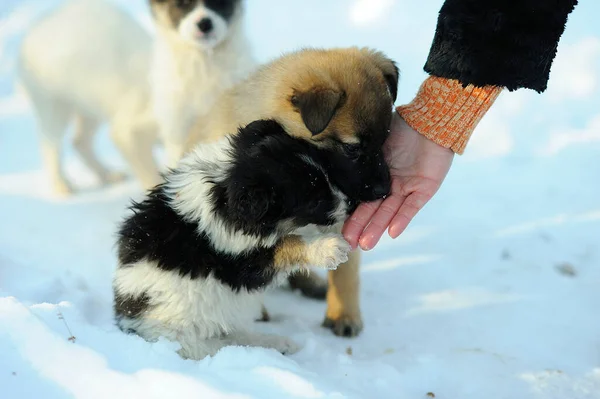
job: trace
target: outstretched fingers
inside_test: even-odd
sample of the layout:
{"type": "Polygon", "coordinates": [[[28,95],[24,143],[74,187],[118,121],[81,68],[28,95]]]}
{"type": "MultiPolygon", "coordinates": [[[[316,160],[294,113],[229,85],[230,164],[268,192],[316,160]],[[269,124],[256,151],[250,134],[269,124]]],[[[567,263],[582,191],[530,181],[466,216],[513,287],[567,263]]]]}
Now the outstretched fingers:
{"type": "Polygon", "coordinates": [[[431,197],[425,194],[414,192],[406,197],[402,204],[390,223],[388,232],[391,238],[396,238],[401,234],[402,234],[411,221],[430,199],[431,197]]]}
{"type": "Polygon", "coordinates": [[[374,214],[376,213],[383,201],[379,200],[377,201],[360,204],[351,217],[347,219],[343,227],[342,232],[345,238],[354,250],[358,246],[359,238],[369,223],[374,214]]]}
{"type": "Polygon", "coordinates": [[[375,247],[393,219],[400,209],[404,201],[404,197],[398,194],[393,194],[385,199],[381,204],[362,233],[359,239],[359,245],[364,250],[369,250],[375,247]]]}

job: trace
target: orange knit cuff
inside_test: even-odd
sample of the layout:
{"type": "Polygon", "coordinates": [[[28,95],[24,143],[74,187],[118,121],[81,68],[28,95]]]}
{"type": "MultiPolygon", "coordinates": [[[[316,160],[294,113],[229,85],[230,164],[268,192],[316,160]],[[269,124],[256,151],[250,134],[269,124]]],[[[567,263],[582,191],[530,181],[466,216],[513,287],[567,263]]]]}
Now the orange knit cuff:
{"type": "Polygon", "coordinates": [[[477,87],[470,85],[463,87],[460,81],[430,76],[423,83],[413,101],[406,105],[397,107],[398,113],[413,129],[440,145],[449,148],[458,154],[462,154],[474,129],[498,96],[502,90],[502,87],[493,86],[477,87]]]}

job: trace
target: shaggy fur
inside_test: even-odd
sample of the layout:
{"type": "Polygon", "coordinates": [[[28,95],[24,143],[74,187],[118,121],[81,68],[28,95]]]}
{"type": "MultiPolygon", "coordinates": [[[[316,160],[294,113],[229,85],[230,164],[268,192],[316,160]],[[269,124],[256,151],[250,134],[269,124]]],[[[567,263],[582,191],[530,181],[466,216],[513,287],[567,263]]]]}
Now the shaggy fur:
{"type": "MultiPolygon", "coordinates": [[[[119,232],[119,265],[114,279],[115,311],[119,327],[151,341],[163,337],[180,343],[182,357],[198,359],[215,353],[222,347],[230,344],[272,347],[284,353],[294,352],[298,347],[286,338],[251,332],[251,323],[260,311],[261,295],[267,287],[299,268],[314,266],[332,270],[345,261],[350,248],[341,235],[321,233],[298,236],[299,229],[315,225],[325,229],[340,225],[360,201],[375,199],[374,195],[358,188],[360,164],[336,148],[319,148],[307,140],[290,136],[276,121],[255,121],[234,135],[211,144],[200,145],[165,176],[165,182],[151,191],[144,201],[132,205],[133,214],[124,221],[119,232]]],[[[389,191],[389,175],[384,171],[384,177],[389,191]]]]}
{"type": "Polygon", "coordinates": [[[440,77],[456,79],[465,85],[472,84],[476,86],[492,85],[505,87],[511,91],[521,88],[527,88],[542,92],[546,89],[551,66],[555,56],[558,42],[564,31],[567,17],[577,4],[577,0],[446,0],[441,9],[433,42],[424,70],[428,73],[440,77]]]}

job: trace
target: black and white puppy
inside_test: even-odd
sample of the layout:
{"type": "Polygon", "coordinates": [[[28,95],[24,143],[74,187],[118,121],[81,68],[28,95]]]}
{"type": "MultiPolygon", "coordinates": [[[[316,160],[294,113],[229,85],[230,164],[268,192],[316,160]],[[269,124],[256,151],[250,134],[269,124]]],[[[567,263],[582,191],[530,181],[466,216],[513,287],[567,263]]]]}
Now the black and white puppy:
{"type": "Polygon", "coordinates": [[[274,120],[259,120],[251,123],[234,134],[212,143],[201,145],[183,158],[176,168],[165,174],[165,182],[153,189],[143,201],[132,206],[133,214],[125,220],[119,231],[118,248],[119,263],[114,280],[115,310],[118,325],[122,330],[137,333],[150,342],[162,337],[181,343],[180,355],[185,358],[200,359],[228,345],[259,346],[273,348],[283,353],[293,353],[299,348],[288,338],[252,332],[251,325],[260,311],[263,293],[267,287],[281,281],[292,272],[311,266],[333,269],[348,259],[349,245],[340,234],[327,232],[337,228],[362,199],[359,166],[336,148],[321,148],[302,138],[292,137],[274,120]],[[299,229],[316,226],[313,235],[299,235],[299,229]]]}

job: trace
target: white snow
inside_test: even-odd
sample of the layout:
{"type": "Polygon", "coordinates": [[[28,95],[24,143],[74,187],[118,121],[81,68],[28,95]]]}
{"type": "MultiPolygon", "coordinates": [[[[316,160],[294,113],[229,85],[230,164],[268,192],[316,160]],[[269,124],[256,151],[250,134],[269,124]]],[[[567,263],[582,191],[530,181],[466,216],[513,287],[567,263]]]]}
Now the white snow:
{"type": "MultiPolygon", "coordinates": [[[[598,57],[592,42],[600,37],[599,25],[586,22],[600,11],[596,2],[579,2],[559,49],[558,65],[575,64],[574,90],[565,90],[560,69],[554,77],[561,95],[553,97],[528,92],[504,93],[463,157],[457,158],[445,185],[399,240],[384,239],[374,251],[364,254],[361,298],[366,330],[356,339],[337,338],[320,326],[326,304],[307,300],[285,290],[275,290],[266,301],[275,321],[257,328],[289,336],[304,346],[300,352],[287,358],[271,350],[227,347],[214,357],[198,362],[180,360],[170,342],[151,343],[120,333],[112,324],[110,282],[115,263],[114,236],[116,223],[124,215],[129,198],[141,195],[135,181],[100,190],[71,151],[67,151],[68,171],[85,190],[70,200],[58,201],[48,194],[32,118],[23,105],[8,113],[3,99],[0,111],[0,399],[125,398],[428,398],[428,392],[441,399],[600,399],[600,167],[598,57]]],[[[403,71],[398,103],[409,101],[425,75],[421,72],[441,1],[380,1],[374,11],[359,1],[249,0],[249,31],[262,61],[299,46],[371,45],[382,49],[398,61],[403,71]],[[357,25],[352,15],[362,8],[366,23],[357,25]]],[[[11,62],[26,24],[36,12],[48,6],[48,0],[10,1],[0,4],[0,99],[16,98],[11,62]]],[[[116,166],[123,166],[104,130],[97,143],[104,159],[116,166]]],[[[119,1],[143,21],[148,21],[145,0],[119,1]]]]}

